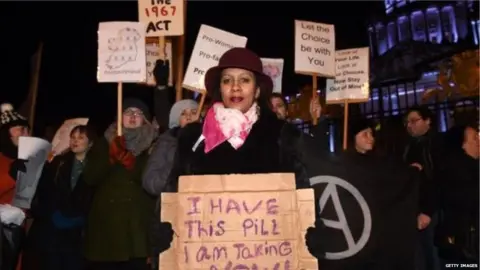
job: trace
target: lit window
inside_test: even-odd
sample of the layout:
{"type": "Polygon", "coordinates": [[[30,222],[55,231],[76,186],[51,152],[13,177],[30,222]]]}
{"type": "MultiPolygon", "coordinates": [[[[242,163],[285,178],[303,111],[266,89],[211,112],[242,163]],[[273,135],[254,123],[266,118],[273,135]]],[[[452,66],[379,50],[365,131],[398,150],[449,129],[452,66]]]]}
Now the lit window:
{"type": "Polygon", "coordinates": [[[410,39],[411,33],[409,27],[408,17],[406,16],[402,16],[398,18],[397,22],[398,32],[398,36],[399,42],[410,39]]]}
{"type": "Polygon", "coordinates": [[[414,35],[414,40],[419,41],[426,41],[425,32],[425,23],[423,13],[420,11],[416,11],[411,14],[412,31],[414,35]]]}
{"type": "Polygon", "coordinates": [[[387,37],[386,28],[380,23],[378,23],[376,27],[376,33],[378,50],[378,54],[381,55],[386,52],[387,48],[387,37]]]}
{"type": "Polygon", "coordinates": [[[397,7],[400,7],[405,5],[406,4],[406,0],[396,0],[397,3],[396,4],[397,7]]]}
{"type": "Polygon", "coordinates": [[[428,28],[429,38],[430,42],[438,44],[442,42],[442,34],[441,29],[439,12],[437,8],[431,8],[427,9],[427,18],[428,28]]]}
{"type": "Polygon", "coordinates": [[[387,14],[391,12],[393,10],[394,4],[394,0],[384,0],[385,9],[387,14]]]}
{"type": "Polygon", "coordinates": [[[442,13],[443,31],[446,38],[451,42],[452,42],[456,43],[458,39],[457,29],[456,24],[454,11],[452,7],[451,6],[447,6],[442,8],[442,13]]]}
{"type": "Polygon", "coordinates": [[[387,27],[388,33],[388,47],[389,49],[395,46],[397,41],[397,39],[396,26],[394,22],[390,22],[387,27]]]}

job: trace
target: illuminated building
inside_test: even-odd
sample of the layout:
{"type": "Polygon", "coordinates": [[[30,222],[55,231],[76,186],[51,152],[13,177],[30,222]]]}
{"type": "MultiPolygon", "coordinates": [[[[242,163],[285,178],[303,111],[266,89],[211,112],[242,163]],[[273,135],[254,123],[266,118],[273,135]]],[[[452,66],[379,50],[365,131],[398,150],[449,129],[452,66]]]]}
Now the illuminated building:
{"type": "MultiPolygon", "coordinates": [[[[461,108],[473,110],[478,117],[478,47],[480,38],[479,1],[468,0],[458,1],[439,1],[385,0],[385,13],[372,18],[367,30],[369,38],[371,59],[370,63],[371,85],[370,101],[360,104],[350,104],[350,121],[363,117],[374,119],[381,123],[382,128],[377,143],[386,153],[398,153],[403,152],[405,129],[403,125],[402,117],[409,107],[426,103],[435,115],[434,123],[439,131],[444,131],[454,124],[457,117],[451,113],[461,108]],[[441,92],[459,86],[454,83],[462,84],[471,79],[467,84],[474,87],[475,95],[448,95],[448,98],[442,98],[441,92]],[[476,60],[461,58],[463,65],[452,67],[452,56],[461,54],[465,52],[472,52],[476,60]],[[439,93],[432,98],[425,94],[436,88],[439,93]],[[456,74],[456,80],[452,81],[451,74],[456,74]]],[[[342,142],[342,116],[333,114],[330,143],[332,152],[342,142]]],[[[306,129],[306,123],[299,123],[299,127],[306,129]]]]}
{"type": "Polygon", "coordinates": [[[421,104],[427,104],[436,114],[439,131],[444,131],[453,124],[453,120],[449,118],[451,107],[460,105],[466,102],[467,106],[478,106],[478,101],[476,97],[460,101],[456,98],[445,100],[432,99],[426,100],[424,93],[427,89],[442,88],[437,81],[440,73],[439,66],[453,55],[469,50],[478,49],[480,24],[478,14],[478,1],[469,0],[465,1],[442,1],[384,0],[385,14],[371,23],[368,29],[371,53],[371,97],[369,102],[359,105],[361,114],[369,118],[381,119],[387,117],[401,115],[410,107],[421,104]]]}

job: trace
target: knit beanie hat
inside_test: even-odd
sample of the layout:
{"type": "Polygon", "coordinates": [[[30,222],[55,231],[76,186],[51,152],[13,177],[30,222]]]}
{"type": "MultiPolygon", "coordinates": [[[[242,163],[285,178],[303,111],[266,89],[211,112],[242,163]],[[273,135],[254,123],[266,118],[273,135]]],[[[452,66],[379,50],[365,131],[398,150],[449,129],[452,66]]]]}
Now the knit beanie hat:
{"type": "Polygon", "coordinates": [[[146,120],[150,122],[152,120],[151,117],[150,111],[148,107],[144,102],[139,99],[133,98],[126,98],[123,102],[123,109],[124,111],[129,108],[136,108],[140,110],[144,115],[146,119],[146,120]]]}
{"type": "Polygon", "coordinates": [[[196,101],[189,99],[185,99],[179,101],[175,103],[170,111],[169,118],[169,128],[171,128],[178,127],[180,124],[179,120],[182,113],[185,109],[198,109],[198,104],[196,101]]]}
{"type": "Polygon", "coordinates": [[[7,129],[14,126],[24,126],[28,127],[28,122],[26,118],[15,111],[12,105],[8,103],[5,103],[1,105],[0,123],[0,129],[7,129]]]}
{"type": "Polygon", "coordinates": [[[349,129],[350,141],[354,141],[355,140],[355,136],[360,132],[369,128],[371,128],[374,133],[376,131],[374,123],[372,121],[365,119],[359,119],[351,122],[349,129]]]}

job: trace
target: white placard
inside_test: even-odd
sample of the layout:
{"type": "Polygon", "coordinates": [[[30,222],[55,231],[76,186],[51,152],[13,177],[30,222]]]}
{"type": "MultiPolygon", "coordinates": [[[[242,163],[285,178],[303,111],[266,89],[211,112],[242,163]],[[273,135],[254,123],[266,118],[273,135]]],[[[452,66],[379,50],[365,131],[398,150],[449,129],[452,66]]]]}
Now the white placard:
{"type": "Polygon", "coordinates": [[[295,20],[295,71],[296,73],[309,75],[316,74],[320,76],[333,78],[335,75],[335,68],[334,64],[335,60],[335,32],[334,25],[303,21],[295,20]]]}
{"type": "Polygon", "coordinates": [[[269,76],[272,80],[274,85],[273,92],[276,93],[281,93],[282,91],[282,80],[284,63],[284,59],[283,59],[261,58],[261,59],[263,66],[263,72],[269,76]]]}
{"type": "Polygon", "coordinates": [[[212,67],[217,65],[220,58],[227,50],[236,47],[245,47],[247,42],[247,38],[206,25],[201,25],[196,41],[183,82],[183,87],[191,90],[198,91],[205,90],[204,79],[207,70],[212,67]]]}
{"type": "Polygon", "coordinates": [[[369,95],[369,50],[368,46],[363,48],[359,48],[336,51],[336,75],[335,79],[327,79],[326,86],[326,103],[340,103],[345,101],[354,102],[361,102],[368,101],[369,95]]]}
{"type": "MultiPolygon", "coordinates": [[[[155,79],[153,75],[153,72],[156,62],[160,57],[158,44],[152,43],[146,43],[146,54],[147,76],[147,84],[152,85],[156,85],[155,79]]],[[[172,42],[165,42],[165,56],[169,63],[169,74],[168,85],[173,87],[173,80],[172,57],[172,42]]]]}
{"type": "Polygon", "coordinates": [[[184,34],[184,0],[138,0],[139,21],[145,24],[145,32],[147,37],[170,36],[180,36],[184,34]]]}
{"type": "Polygon", "coordinates": [[[16,192],[12,204],[23,209],[29,209],[37,188],[39,178],[40,178],[44,165],[52,148],[51,144],[45,140],[34,137],[19,137],[18,158],[26,160],[28,161],[25,163],[26,173],[19,171],[17,175],[16,188],[16,192]]]}
{"type": "Polygon", "coordinates": [[[73,129],[77,126],[82,125],[87,125],[89,118],[77,118],[65,120],[61,127],[57,131],[52,141],[52,152],[54,156],[60,155],[66,151],[70,146],[70,134],[73,129]]]}
{"type": "Polygon", "coordinates": [[[98,37],[98,71],[97,78],[98,82],[146,82],[146,64],[144,24],[137,22],[102,22],[99,24],[98,37]]]}

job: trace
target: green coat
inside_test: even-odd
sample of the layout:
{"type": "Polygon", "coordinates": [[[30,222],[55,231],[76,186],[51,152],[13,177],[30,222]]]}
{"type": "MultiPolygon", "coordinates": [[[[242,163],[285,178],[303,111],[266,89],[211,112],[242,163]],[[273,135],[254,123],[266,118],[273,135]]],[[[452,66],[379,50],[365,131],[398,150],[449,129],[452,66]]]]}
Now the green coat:
{"type": "Polygon", "coordinates": [[[155,202],[154,198],[150,197],[142,188],[142,173],[148,158],[148,151],[144,151],[141,155],[137,156],[134,169],[130,171],[118,164],[111,164],[109,160],[109,145],[106,138],[97,142],[88,153],[88,162],[83,172],[85,183],[96,187],[95,192],[88,217],[86,229],[85,250],[86,259],[92,261],[109,262],[126,261],[133,258],[148,258],[148,230],[151,220],[155,202]]]}

